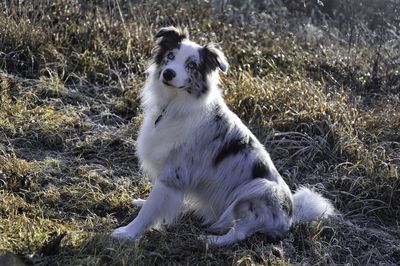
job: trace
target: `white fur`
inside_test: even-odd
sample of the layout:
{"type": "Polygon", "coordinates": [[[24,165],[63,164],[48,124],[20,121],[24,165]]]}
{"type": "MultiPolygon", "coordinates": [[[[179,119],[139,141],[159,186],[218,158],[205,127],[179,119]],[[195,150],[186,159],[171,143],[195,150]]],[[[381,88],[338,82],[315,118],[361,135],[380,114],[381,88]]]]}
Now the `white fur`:
{"type": "MultiPolygon", "coordinates": [[[[174,54],[174,60],[166,64],[163,68],[163,70],[167,69],[171,69],[180,74],[170,82],[172,86],[181,87],[185,85],[188,77],[185,67],[185,62],[188,57],[192,56],[195,61],[199,61],[199,54],[193,54],[193,51],[198,49],[201,47],[197,44],[186,40],[184,40],[181,45],[179,50],[177,49],[172,50],[171,53],[174,54]]],[[[160,75],[159,79],[162,83],[163,80],[162,75],[160,75]]]]}
{"type": "Polygon", "coordinates": [[[293,222],[304,221],[311,221],[317,218],[326,218],[330,216],[335,214],[335,210],[331,203],[326,199],[319,194],[305,187],[301,187],[301,188],[297,190],[293,196],[294,202],[294,213],[293,222]]]}
{"type": "MultiPolygon", "coordinates": [[[[146,230],[161,223],[169,224],[179,217],[186,206],[202,219],[211,231],[222,235],[210,235],[205,238],[211,244],[222,245],[242,240],[256,231],[262,231],[274,236],[280,236],[287,232],[294,221],[315,219],[333,214],[334,210],[331,204],[320,195],[305,188],[298,191],[293,198],[289,188],[276,169],[264,147],[234,113],[229,110],[224,101],[219,86],[218,69],[213,70],[207,77],[206,83],[208,87],[207,92],[197,97],[180,88],[189,85],[185,83],[188,79],[182,65],[188,56],[193,56],[200,60],[199,51],[202,47],[186,39],[176,52],[175,60],[168,65],[178,72],[171,86],[164,85],[160,76],[164,67],[152,64],[148,71],[149,77],[141,93],[142,106],[144,111],[144,120],[140,129],[137,144],[137,151],[144,172],[153,183],[153,189],[146,201],[138,199],[132,203],[142,206],[138,216],[127,226],[116,229],[111,235],[117,238],[137,239],[146,230]],[[254,176],[254,165],[261,161],[269,172],[264,176],[254,176]],[[232,150],[224,154],[222,151],[237,139],[243,142],[234,145],[238,151],[232,150]],[[294,216],[290,215],[289,208],[294,205],[294,216]]],[[[226,70],[228,66],[222,52],[213,50],[221,70],[226,70]]]]}

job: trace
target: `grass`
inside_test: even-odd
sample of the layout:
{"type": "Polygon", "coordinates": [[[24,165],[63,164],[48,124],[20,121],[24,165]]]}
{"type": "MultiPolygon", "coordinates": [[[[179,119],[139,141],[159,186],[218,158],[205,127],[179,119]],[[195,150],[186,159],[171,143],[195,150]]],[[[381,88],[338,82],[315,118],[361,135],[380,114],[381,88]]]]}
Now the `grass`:
{"type": "Polygon", "coordinates": [[[42,265],[195,265],[392,264],[400,263],[400,230],[398,221],[400,216],[400,109],[399,28],[395,26],[398,7],[394,1],[387,0],[384,5],[371,0],[359,7],[358,1],[305,1],[300,5],[295,1],[253,1],[228,3],[200,1],[132,1],[110,1],[104,3],[67,1],[16,4],[4,2],[0,22],[0,248],[14,253],[27,264],[42,265]],[[115,241],[107,237],[112,229],[131,220],[139,210],[129,204],[132,198],[148,196],[151,185],[141,177],[135,152],[135,140],[141,117],[137,94],[144,82],[147,61],[155,44],[152,35],[160,26],[172,25],[187,25],[193,39],[201,43],[220,42],[231,65],[228,75],[222,77],[225,97],[229,105],[264,143],[283,177],[293,190],[305,184],[315,188],[332,201],[341,215],[331,220],[296,224],[284,239],[274,241],[262,234],[256,234],[243,242],[219,248],[207,246],[196,238],[205,231],[192,216],[185,216],[175,225],[165,229],[150,231],[136,244],[115,241]]]}

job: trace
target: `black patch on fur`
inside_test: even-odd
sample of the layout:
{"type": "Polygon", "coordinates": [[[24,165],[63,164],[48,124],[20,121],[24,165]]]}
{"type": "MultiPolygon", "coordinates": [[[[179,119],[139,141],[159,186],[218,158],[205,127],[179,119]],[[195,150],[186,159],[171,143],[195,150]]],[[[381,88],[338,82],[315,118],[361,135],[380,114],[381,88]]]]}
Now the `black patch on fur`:
{"type": "Polygon", "coordinates": [[[224,139],[228,131],[229,130],[225,130],[221,132],[220,132],[216,135],[215,136],[212,140],[213,141],[215,141],[219,139],[224,139]]]}
{"type": "Polygon", "coordinates": [[[209,90],[205,80],[204,80],[201,78],[197,78],[195,83],[193,85],[197,94],[196,95],[197,98],[199,98],[203,95],[206,94],[209,90]]]}
{"type": "Polygon", "coordinates": [[[282,199],[282,209],[290,216],[294,215],[293,214],[293,203],[288,195],[284,194],[284,195],[282,199]]]}
{"type": "Polygon", "coordinates": [[[276,215],[275,211],[273,211],[271,212],[272,216],[272,220],[276,220],[277,219],[277,215],[276,215]]]}
{"type": "MultiPolygon", "coordinates": [[[[185,64],[185,67],[188,72],[198,71],[197,70],[198,66],[194,57],[193,58],[192,56],[187,58],[184,64],[185,64]],[[190,63],[194,63],[193,68],[190,68],[189,65],[190,63]]],[[[191,82],[191,80],[190,78],[188,82],[191,82]]]]}
{"type": "Polygon", "coordinates": [[[200,91],[204,94],[208,91],[208,87],[204,84],[203,83],[202,91],[200,91]]]}
{"type": "Polygon", "coordinates": [[[165,109],[163,109],[161,113],[157,118],[155,121],[154,125],[156,126],[158,122],[159,123],[160,122],[162,118],[165,111],[165,109]]]}
{"type": "Polygon", "coordinates": [[[217,104],[214,108],[214,110],[213,110],[215,114],[215,122],[218,122],[222,120],[223,114],[221,111],[221,107],[218,105],[217,104]]]}
{"type": "Polygon", "coordinates": [[[169,51],[176,48],[179,49],[180,45],[180,43],[176,43],[175,45],[167,46],[162,46],[160,45],[159,49],[158,49],[154,60],[157,65],[161,65],[166,54],[169,51]]]}
{"type": "Polygon", "coordinates": [[[208,93],[209,89],[207,85],[207,77],[212,71],[216,70],[219,66],[218,59],[218,55],[211,50],[208,46],[205,46],[199,50],[200,62],[200,63],[197,67],[196,72],[197,72],[201,75],[196,75],[196,81],[198,88],[197,98],[201,97],[202,95],[208,93]]]}
{"type": "Polygon", "coordinates": [[[224,145],[220,150],[217,155],[214,159],[214,166],[216,166],[225,159],[230,156],[233,156],[247,148],[251,143],[251,139],[249,140],[248,141],[245,137],[240,139],[235,139],[231,140],[224,145]]]}
{"type": "Polygon", "coordinates": [[[267,207],[271,207],[272,205],[271,200],[269,198],[265,198],[264,201],[265,206],[267,207]]]}
{"type": "Polygon", "coordinates": [[[161,120],[163,115],[161,114],[160,114],[157,119],[156,119],[154,124],[157,125],[157,123],[161,120]]]}
{"type": "Polygon", "coordinates": [[[249,204],[249,211],[252,212],[254,211],[253,203],[250,201],[249,204]]]}
{"type": "Polygon", "coordinates": [[[203,77],[203,80],[205,80],[207,75],[218,68],[219,66],[218,59],[217,61],[218,55],[210,50],[208,46],[204,46],[199,52],[200,54],[200,58],[201,62],[199,66],[199,70],[203,77]]]}
{"type": "Polygon", "coordinates": [[[221,108],[219,105],[215,105],[213,109],[214,117],[214,119],[213,119],[215,123],[212,123],[212,125],[215,129],[215,134],[213,138],[212,137],[212,142],[216,140],[221,139],[223,140],[228,132],[229,126],[228,128],[227,121],[223,118],[225,117],[223,113],[222,111],[221,113],[221,108]]]}
{"type": "Polygon", "coordinates": [[[252,170],[252,178],[260,178],[268,176],[270,172],[268,166],[264,162],[260,161],[256,161],[253,165],[252,170]]]}
{"type": "Polygon", "coordinates": [[[187,33],[180,29],[172,27],[167,27],[169,28],[163,28],[154,36],[158,38],[162,36],[162,38],[158,44],[158,48],[156,54],[154,58],[154,62],[159,66],[162,62],[167,52],[174,49],[179,49],[180,47],[180,43],[181,43],[183,39],[188,38],[187,33]]]}

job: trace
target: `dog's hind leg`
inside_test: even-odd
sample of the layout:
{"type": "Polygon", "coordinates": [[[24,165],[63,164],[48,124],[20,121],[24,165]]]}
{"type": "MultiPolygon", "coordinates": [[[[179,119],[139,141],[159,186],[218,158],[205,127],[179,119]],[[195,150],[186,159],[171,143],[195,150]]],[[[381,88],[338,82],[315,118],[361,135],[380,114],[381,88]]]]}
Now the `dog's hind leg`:
{"type": "Polygon", "coordinates": [[[265,209],[259,205],[262,203],[257,199],[243,199],[237,201],[232,204],[222,216],[222,219],[212,226],[211,227],[212,230],[218,229],[219,231],[223,231],[230,230],[225,234],[220,236],[216,235],[210,235],[206,237],[207,242],[213,245],[224,245],[240,241],[244,239],[261,228],[263,223],[262,214],[261,212],[265,209]],[[225,226],[229,226],[230,224],[230,228],[222,228],[225,226]]]}
{"type": "Polygon", "coordinates": [[[209,235],[206,237],[206,241],[211,244],[214,245],[218,246],[225,245],[237,242],[243,240],[254,232],[254,224],[243,222],[239,223],[238,223],[225,234],[220,236],[216,235],[209,235]]]}
{"type": "Polygon", "coordinates": [[[235,205],[235,202],[228,207],[216,222],[211,225],[207,228],[207,231],[213,233],[224,233],[228,231],[233,226],[234,222],[234,216],[233,209],[235,205]]]}
{"type": "Polygon", "coordinates": [[[211,226],[211,229],[216,229],[220,232],[230,230],[225,234],[220,236],[212,235],[206,237],[207,242],[214,245],[225,245],[240,241],[254,233],[259,231],[267,233],[272,237],[280,236],[288,230],[290,226],[290,219],[282,208],[280,207],[279,202],[273,200],[270,193],[265,193],[265,190],[263,194],[253,193],[253,198],[251,195],[245,195],[234,202],[221,217],[221,219],[211,226]],[[232,222],[229,223],[230,218],[232,222]],[[227,228],[224,226],[230,226],[227,228]]]}
{"type": "Polygon", "coordinates": [[[136,218],[132,222],[125,226],[118,228],[113,231],[112,236],[119,239],[128,239],[133,240],[142,235],[145,230],[160,223],[167,224],[173,222],[175,218],[180,215],[183,204],[183,192],[173,188],[161,182],[156,182],[149,196],[143,205],[136,218]]]}

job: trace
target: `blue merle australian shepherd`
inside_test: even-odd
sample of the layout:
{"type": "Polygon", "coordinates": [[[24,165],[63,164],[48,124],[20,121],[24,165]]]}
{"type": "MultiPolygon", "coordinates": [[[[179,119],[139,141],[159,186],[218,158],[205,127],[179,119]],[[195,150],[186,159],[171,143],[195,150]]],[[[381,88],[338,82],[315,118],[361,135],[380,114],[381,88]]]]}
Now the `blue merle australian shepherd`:
{"type": "Polygon", "coordinates": [[[137,239],[148,229],[160,224],[169,224],[176,220],[184,210],[191,210],[205,222],[209,231],[215,234],[203,237],[209,244],[222,245],[239,241],[256,232],[264,232],[274,237],[281,236],[287,232],[293,223],[300,220],[307,221],[328,216],[334,213],[334,209],[328,200],[310,189],[302,188],[293,194],[277,170],[265,148],[235,114],[229,109],[224,101],[219,84],[219,70],[226,74],[229,66],[223,53],[213,44],[202,46],[189,40],[187,31],[172,27],[159,29],[155,37],[161,39],[148,71],[149,76],[141,94],[141,101],[144,112],[144,118],[137,141],[137,151],[143,170],[153,183],[153,188],[148,198],[134,200],[133,204],[142,207],[135,219],[127,225],[113,231],[112,236],[121,239],[137,239]]]}

